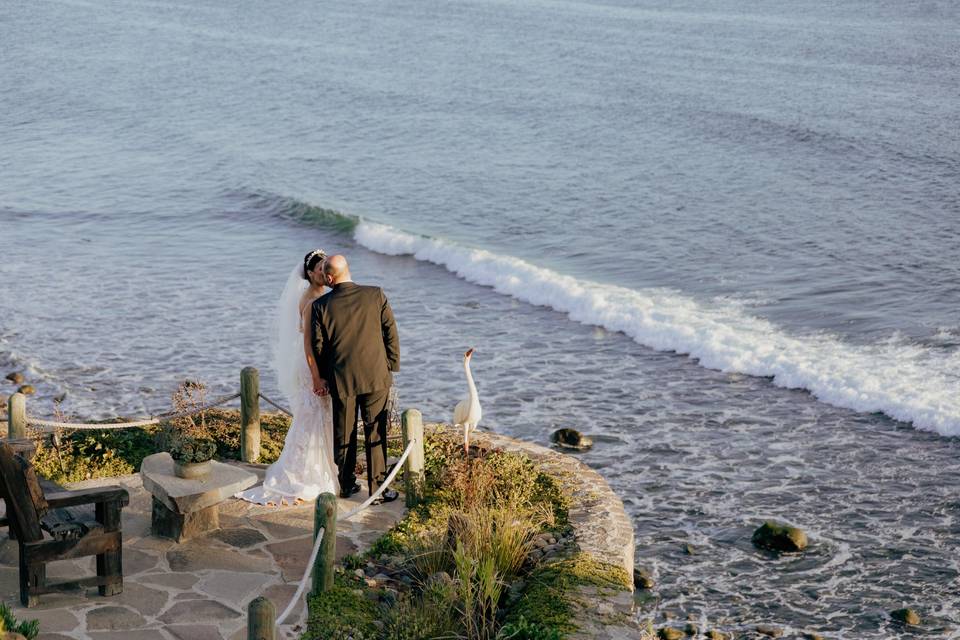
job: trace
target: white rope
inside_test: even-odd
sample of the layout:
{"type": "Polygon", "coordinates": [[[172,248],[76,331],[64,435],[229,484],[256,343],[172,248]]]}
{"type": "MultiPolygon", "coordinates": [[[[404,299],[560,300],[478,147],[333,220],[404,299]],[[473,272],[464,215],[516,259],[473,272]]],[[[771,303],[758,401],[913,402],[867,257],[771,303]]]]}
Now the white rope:
{"type": "Polygon", "coordinates": [[[283,413],[287,415],[292,417],[292,413],[287,409],[279,404],[275,402],[261,393],[259,397],[283,413]]]}
{"type": "Polygon", "coordinates": [[[404,463],[412,450],[412,448],[416,441],[411,441],[404,452],[401,457],[395,465],[393,470],[388,476],[375,493],[370,496],[367,500],[357,507],[348,512],[342,519],[350,519],[361,511],[365,509],[385,491],[401,469],[404,463]]]}
{"type": "Polygon", "coordinates": [[[163,421],[194,415],[229,402],[240,397],[241,393],[223,397],[201,407],[184,412],[169,414],[162,414],[158,417],[120,423],[73,423],[45,420],[27,417],[27,422],[31,425],[54,429],[59,428],[78,430],[95,430],[124,429],[156,425],[163,421]]]}
{"type": "Polygon", "coordinates": [[[119,423],[100,424],[94,423],[69,423],[31,418],[27,417],[27,424],[48,428],[61,428],[77,430],[91,430],[122,429],[149,426],[159,424],[159,420],[154,418],[138,421],[119,423]]]}
{"type": "MultiPolygon", "coordinates": [[[[316,538],[310,557],[302,578],[294,596],[286,608],[276,620],[278,626],[290,614],[300,600],[307,583],[310,578],[325,530],[321,528],[319,534],[316,538]]],[[[409,456],[416,441],[411,441],[394,467],[392,471],[374,494],[359,506],[351,510],[341,518],[338,515],[338,520],[348,520],[370,506],[389,486],[396,476],[409,456]]]]}
{"type": "Polygon", "coordinates": [[[279,625],[292,612],[302,596],[316,559],[325,532],[325,528],[321,528],[317,536],[302,579],[293,597],[285,609],[275,621],[279,625]]]}

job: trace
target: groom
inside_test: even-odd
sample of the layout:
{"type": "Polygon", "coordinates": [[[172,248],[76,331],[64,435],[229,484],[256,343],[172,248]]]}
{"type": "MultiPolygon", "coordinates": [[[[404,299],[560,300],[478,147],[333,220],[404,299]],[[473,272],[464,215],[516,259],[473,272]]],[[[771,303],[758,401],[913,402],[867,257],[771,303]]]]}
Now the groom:
{"type": "MultiPolygon", "coordinates": [[[[364,425],[368,489],[372,496],[386,476],[388,414],[387,403],[392,382],[392,372],[399,371],[399,340],[393,313],[381,288],[353,284],[345,256],[335,255],[326,259],[323,268],[325,280],[332,289],[312,304],[312,338],[318,370],[312,370],[314,391],[318,395],[332,395],[335,453],[342,498],[360,491],[355,474],[357,451],[357,413],[359,409],[364,425]]],[[[399,496],[395,490],[387,489],[376,503],[393,501],[399,496]]]]}

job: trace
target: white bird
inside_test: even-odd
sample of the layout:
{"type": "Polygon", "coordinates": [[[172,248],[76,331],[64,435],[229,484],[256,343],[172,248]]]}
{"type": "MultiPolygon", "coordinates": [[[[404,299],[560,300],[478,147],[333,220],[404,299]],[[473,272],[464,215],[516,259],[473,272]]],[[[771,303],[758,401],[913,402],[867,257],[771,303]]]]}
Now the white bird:
{"type": "Polygon", "coordinates": [[[464,433],[465,451],[469,457],[469,434],[478,424],[481,419],[482,412],[477,389],[470,368],[470,362],[474,349],[470,348],[464,353],[463,364],[468,386],[468,397],[457,404],[453,414],[453,422],[456,427],[463,427],[464,433]]]}

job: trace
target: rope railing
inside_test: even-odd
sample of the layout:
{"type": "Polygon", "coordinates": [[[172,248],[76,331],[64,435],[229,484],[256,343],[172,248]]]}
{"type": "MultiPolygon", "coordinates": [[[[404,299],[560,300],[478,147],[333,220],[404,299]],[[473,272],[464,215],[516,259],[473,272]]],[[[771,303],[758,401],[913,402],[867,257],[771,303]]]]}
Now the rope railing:
{"type": "Polygon", "coordinates": [[[292,598],[285,609],[276,619],[277,624],[281,624],[292,611],[300,601],[309,579],[319,551],[325,532],[325,528],[319,528],[304,574],[292,598]]]}
{"type": "MultiPolygon", "coordinates": [[[[291,411],[275,401],[261,393],[260,392],[259,397],[266,402],[274,407],[282,413],[290,417],[294,417],[291,411]]],[[[401,440],[402,436],[394,434],[395,435],[387,435],[387,441],[394,441],[401,440]]],[[[392,413],[392,409],[388,412],[392,413]]],[[[360,439],[363,440],[362,436],[360,439]]]]}
{"type": "Polygon", "coordinates": [[[163,414],[155,417],[132,421],[117,423],[75,423],[49,420],[27,417],[27,424],[51,429],[94,430],[125,429],[157,425],[164,421],[195,415],[227,403],[240,397],[240,393],[222,397],[203,406],[186,411],[163,414]]]}
{"type": "Polygon", "coordinates": [[[260,398],[280,411],[288,416],[292,417],[293,415],[291,411],[268,397],[261,393],[259,395],[260,398]]]}
{"type": "MultiPolygon", "coordinates": [[[[323,540],[325,529],[321,528],[318,532],[308,563],[294,596],[286,608],[276,619],[277,624],[281,624],[289,615],[300,601],[315,565],[317,556],[323,540]]],[[[366,509],[381,496],[394,480],[408,458],[417,442],[411,440],[391,472],[377,490],[362,503],[349,511],[341,518],[344,520],[350,519],[366,509]]]]}

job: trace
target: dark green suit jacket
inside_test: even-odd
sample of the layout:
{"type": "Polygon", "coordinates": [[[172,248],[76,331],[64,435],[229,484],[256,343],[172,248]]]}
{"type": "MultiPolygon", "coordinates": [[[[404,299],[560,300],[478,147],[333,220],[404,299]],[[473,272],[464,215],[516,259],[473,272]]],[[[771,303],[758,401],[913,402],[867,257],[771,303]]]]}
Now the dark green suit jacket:
{"type": "Polygon", "coordinates": [[[332,392],[339,397],[350,397],[390,388],[392,381],[391,372],[399,371],[399,339],[392,310],[382,290],[378,287],[358,285],[352,282],[345,282],[334,286],[332,290],[315,301],[312,306],[313,341],[320,376],[328,381],[332,392]]]}

